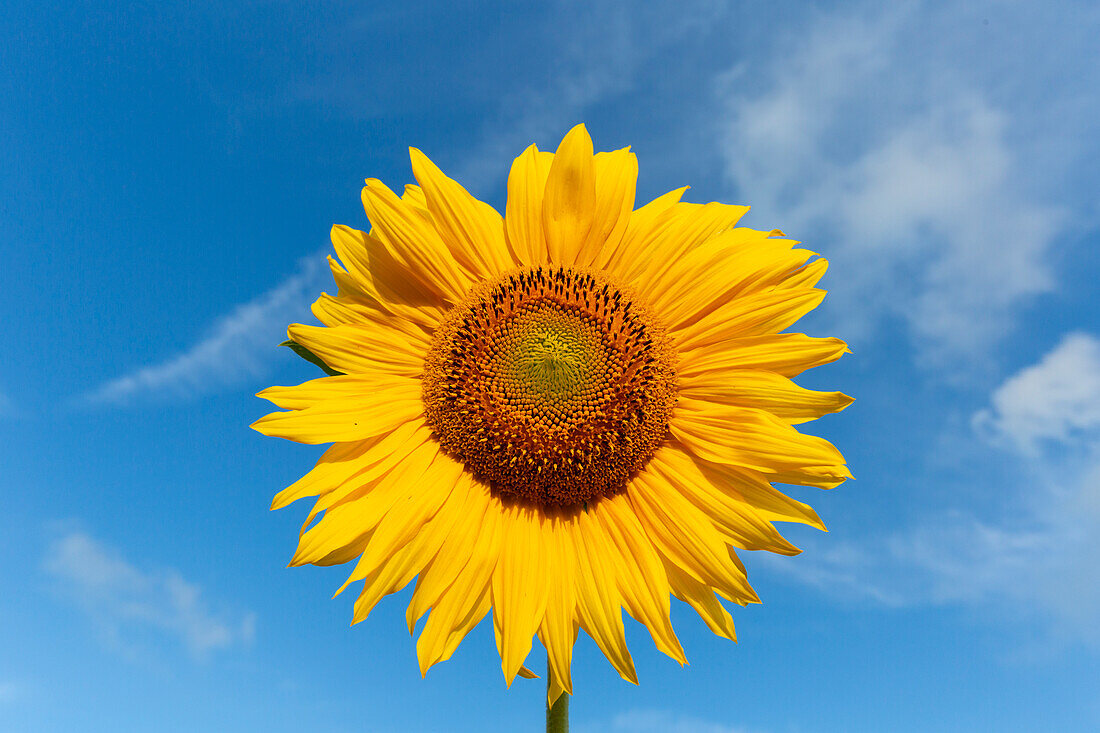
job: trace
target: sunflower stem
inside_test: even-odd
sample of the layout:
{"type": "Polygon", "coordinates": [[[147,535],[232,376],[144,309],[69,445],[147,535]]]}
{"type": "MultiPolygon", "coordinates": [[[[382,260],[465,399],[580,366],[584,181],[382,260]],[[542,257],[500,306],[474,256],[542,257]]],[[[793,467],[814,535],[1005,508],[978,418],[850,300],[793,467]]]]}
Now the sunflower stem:
{"type": "MultiPolygon", "coordinates": [[[[552,706],[547,701],[546,714],[546,733],[569,733],[569,693],[562,692],[552,706]]],[[[548,663],[547,672],[547,691],[550,691],[552,674],[548,663]]]]}

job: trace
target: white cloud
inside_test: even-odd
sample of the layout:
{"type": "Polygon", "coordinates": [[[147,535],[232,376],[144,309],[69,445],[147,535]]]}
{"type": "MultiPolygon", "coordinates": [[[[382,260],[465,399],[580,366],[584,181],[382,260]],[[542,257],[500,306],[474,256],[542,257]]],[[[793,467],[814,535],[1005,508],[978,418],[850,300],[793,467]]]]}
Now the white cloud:
{"type": "Polygon", "coordinates": [[[975,428],[990,436],[1005,439],[1032,455],[1037,452],[1040,441],[1097,440],[1096,430],[1100,427],[1100,339],[1085,333],[1074,333],[1065,337],[1058,346],[1038,363],[1021,371],[1004,382],[992,395],[991,408],[980,411],[974,417],[975,428]]]}
{"type": "MultiPolygon", "coordinates": [[[[955,606],[977,610],[985,621],[994,618],[1002,624],[1035,623],[1040,641],[1100,647],[1100,534],[1100,459],[1092,469],[1067,481],[1045,487],[1042,477],[1029,475],[1026,487],[1007,487],[1004,503],[1011,508],[1011,519],[981,519],[970,512],[950,511],[927,517],[916,524],[889,534],[846,543],[836,552],[836,537],[802,542],[804,553],[794,558],[749,554],[745,559],[830,596],[843,603],[869,603],[890,607],[929,606],[955,606]]],[[[989,515],[1003,508],[989,507],[989,515]]]]}
{"type": "Polygon", "coordinates": [[[201,595],[200,587],[186,580],[174,569],[142,570],[87,534],[77,531],[57,539],[48,549],[43,565],[46,572],[61,584],[63,594],[73,599],[93,620],[108,642],[125,651],[134,646],[136,637],[153,630],[177,639],[197,658],[203,658],[212,651],[251,641],[254,634],[255,614],[249,613],[237,614],[236,618],[211,613],[201,595]]]}
{"type": "Polygon", "coordinates": [[[966,588],[966,574],[975,592],[1001,596],[1047,612],[1056,633],[1100,645],[1100,492],[1100,339],[1085,333],[1071,333],[1039,361],[1005,380],[991,395],[991,407],[976,413],[972,421],[976,431],[1002,447],[1015,448],[1023,470],[1010,505],[1018,507],[1017,521],[1000,525],[972,523],[956,528],[954,536],[925,538],[914,534],[909,549],[941,579],[938,595],[948,595],[956,588],[966,588]],[[982,571],[976,578],[968,571],[975,567],[982,571]]]}
{"type": "Polygon", "coordinates": [[[605,722],[598,724],[594,723],[575,725],[574,729],[579,733],[606,731],[613,733],[759,733],[758,731],[740,727],[660,710],[641,709],[626,711],[615,715],[609,724],[605,722]]]}
{"type": "Polygon", "coordinates": [[[758,563],[769,571],[781,574],[800,584],[814,588],[826,594],[847,599],[864,600],[890,607],[902,606],[912,602],[906,591],[875,580],[883,573],[884,556],[882,552],[872,552],[865,545],[851,541],[842,541],[834,536],[821,541],[811,539],[802,543],[803,553],[795,557],[780,556],[767,553],[741,553],[744,559],[750,567],[758,563]]]}
{"type": "Polygon", "coordinates": [[[1007,462],[1009,466],[987,505],[970,511],[952,510],[928,516],[913,526],[863,541],[837,545],[834,540],[810,540],[804,554],[795,558],[761,557],[765,564],[801,582],[848,599],[870,600],[887,605],[958,605],[1038,622],[1051,640],[1100,646],[1100,470],[1100,341],[1088,334],[1072,333],[1039,361],[1005,380],[991,395],[992,406],[976,413],[974,423],[978,437],[992,440],[993,446],[972,445],[971,452],[976,457],[994,447],[1000,455],[981,459],[1007,462]]]}
{"type": "Polygon", "coordinates": [[[917,576],[926,599],[935,603],[956,603],[999,608],[1003,615],[1019,615],[1040,621],[1050,635],[1063,641],[1100,645],[1100,563],[1100,461],[1091,470],[1068,483],[1038,490],[1018,503],[1022,514],[1012,522],[989,523],[964,515],[953,515],[943,522],[921,526],[890,539],[891,555],[901,562],[907,562],[923,573],[917,576]]]}
{"type": "Polygon", "coordinates": [[[1098,184],[1095,170],[1083,172],[1077,160],[1097,151],[1087,121],[1100,105],[1083,102],[1076,82],[1050,85],[1050,75],[1096,77],[1091,68],[1069,66],[1100,29],[1100,14],[1086,6],[1068,7],[1065,13],[1043,15],[1016,4],[999,5],[993,25],[973,6],[906,4],[862,7],[849,15],[811,15],[810,28],[780,36],[763,66],[742,64],[717,85],[729,111],[720,124],[727,176],[754,211],[757,226],[776,226],[823,249],[843,275],[831,298],[847,333],[858,339],[893,316],[907,322],[926,363],[962,371],[959,361],[980,359],[1011,330],[1016,312],[1034,296],[1053,288],[1052,255],[1071,222],[1096,213],[1092,195],[1065,192],[1074,177],[1098,184]],[[1050,47],[1060,48],[1052,67],[1050,47]]]}
{"type": "Polygon", "coordinates": [[[261,375],[275,357],[277,344],[286,339],[286,325],[309,315],[308,305],[329,281],[323,252],[301,261],[298,271],[276,287],[234,310],[214,324],[207,337],[180,353],[162,362],[143,367],[130,374],[112,380],[96,388],[83,398],[88,404],[125,404],[139,398],[165,396],[185,397],[235,384],[247,378],[261,375]]]}

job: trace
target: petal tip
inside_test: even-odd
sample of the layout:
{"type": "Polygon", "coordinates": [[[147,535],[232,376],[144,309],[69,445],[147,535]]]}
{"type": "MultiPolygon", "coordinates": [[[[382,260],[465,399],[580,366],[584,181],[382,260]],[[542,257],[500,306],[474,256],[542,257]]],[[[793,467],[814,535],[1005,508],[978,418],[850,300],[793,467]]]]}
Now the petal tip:
{"type": "Polygon", "coordinates": [[[411,163],[414,169],[414,176],[416,168],[427,165],[436,168],[434,164],[428,156],[423,151],[415,147],[411,146],[408,148],[411,163]]]}
{"type": "Polygon", "coordinates": [[[584,123],[579,123],[569,130],[562,140],[558,148],[558,154],[571,147],[579,146],[591,156],[593,153],[593,145],[591,137],[584,123]]]}

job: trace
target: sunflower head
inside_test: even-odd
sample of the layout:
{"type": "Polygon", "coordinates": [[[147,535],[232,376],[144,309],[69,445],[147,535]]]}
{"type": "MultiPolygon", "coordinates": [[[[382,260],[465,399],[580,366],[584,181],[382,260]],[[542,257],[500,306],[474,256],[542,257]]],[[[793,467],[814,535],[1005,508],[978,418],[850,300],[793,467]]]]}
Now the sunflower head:
{"type": "Polygon", "coordinates": [[[625,292],[600,271],[545,265],[515,269],[474,288],[468,298],[451,310],[435,333],[423,373],[425,416],[444,450],[499,493],[543,506],[573,507],[623,491],[632,475],[643,467],[665,436],[675,399],[674,352],[662,328],[625,292]]]}
{"type": "Polygon", "coordinates": [[[460,641],[490,610],[506,680],[521,672],[536,635],[546,648],[551,674],[550,699],[571,690],[570,663],[574,639],[583,628],[626,680],[637,681],[623,632],[623,609],[648,628],[658,648],[682,663],[686,661],[670,622],[670,595],[691,605],[715,633],[734,639],[732,619],[721,601],[758,602],[734,549],[797,553],[772,524],[792,520],[825,529],[811,508],[775,490],[776,482],[831,488],[850,476],[839,452],[824,439],[800,433],[794,425],[843,409],[852,400],[839,392],[815,392],[798,387],[791,378],[848,351],[842,341],[783,331],[820,302],[825,262],[778,232],[735,227],[746,207],[681,203],[682,188],[635,209],[636,157],[627,149],[595,155],[586,128],[577,125],[552,155],[530,146],[512,165],[504,217],[412,149],[414,185],[399,195],[370,178],[362,196],[371,231],[333,227],[335,296],[322,294],[312,309],[323,326],[291,325],[288,336],[296,351],[323,366],[331,376],[259,393],[282,408],[252,425],[261,432],[307,443],[333,443],[312,471],[275,497],[273,509],[316,495],[292,564],[357,563],[346,584],[364,580],[353,620],[362,621],[381,597],[417,582],[408,611],[409,630],[428,613],[417,647],[422,671],[451,655],[460,641]]]}

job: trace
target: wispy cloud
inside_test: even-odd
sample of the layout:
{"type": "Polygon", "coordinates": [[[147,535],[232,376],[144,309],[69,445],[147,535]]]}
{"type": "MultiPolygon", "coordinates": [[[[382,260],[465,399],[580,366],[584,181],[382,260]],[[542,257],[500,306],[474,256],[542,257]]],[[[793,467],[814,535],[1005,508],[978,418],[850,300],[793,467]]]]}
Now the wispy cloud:
{"type": "Polygon", "coordinates": [[[1052,86],[1049,75],[1098,77],[1087,67],[1071,73],[1066,61],[1090,46],[1100,26],[1100,14],[1086,6],[1067,5],[1063,14],[1035,13],[1022,4],[1001,4],[992,20],[968,5],[864,5],[853,12],[810,16],[810,26],[778,37],[768,61],[738,65],[717,86],[729,112],[720,124],[728,179],[753,207],[760,226],[775,224],[826,249],[846,279],[831,300],[851,337],[866,334],[892,317],[907,322],[927,364],[940,365],[979,360],[1013,327],[1016,312],[1032,298],[1053,288],[1052,253],[1074,223],[1095,215],[1096,172],[1083,172],[1075,160],[1095,155],[1098,146],[1087,122],[1100,108],[1093,95],[1082,98],[1076,83],[1052,86]],[[1064,196],[1066,179],[1089,180],[1081,195],[1064,196]]]}
{"type": "Polygon", "coordinates": [[[990,440],[1001,454],[991,460],[1009,461],[1016,479],[999,485],[994,504],[967,511],[953,508],[892,533],[840,545],[812,540],[803,556],[760,560],[803,583],[844,598],[876,601],[885,605],[957,604],[1038,621],[1051,639],[1100,646],[1100,498],[1100,340],[1081,332],[1068,336],[1039,362],[1009,377],[991,395],[991,406],[976,413],[974,422],[978,439],[990,440]]]}
{"type": "Polygon", "coordinates": [[[825,594],[850,601],[869,602],[889,607],[900,607],[917,601],[911,588],[891,586],[889,570],[892,561],[886,557],[881,547],[871,547],[872,542],[841,541],[833,536],[824,542],[810,539],[799,544],[805,552],[795,557],[778,556],[767,553],[746,553],[745,561],[751,565],[760,565],[799,584],[814,588],[825,594]]]}
{"type": "Polygon", "coordinates": [[[186,580],[174,569],[143,570],[128,561],[117,552],[83,532],[75,531],[57,539],[48,548],[43,563],[44,571],[59,583],[62,594],[71,599],[91,618],[109,644],[128,654],[136,653],[138,638],[152,630],[180,641],[194,657],[201,659],[213,651],[252,641],[256,616],[252,613],[214,614],[208,608],[199,586],[186,580]]]}
{"type": "MultiPolygon", "coordinates": [[[[635,84],[644,61],[676,44],[723,12],[721,3],[696,0],[671,8],[633,9],[617,3],[562,0],[548,10],[553,16],[570,20],[546,25],[561,38],[551,38],[557,73],[543,86],[521,85],[505,96],[508,102],[496,110],[480,141],[475,142],[448,173],[479,193],[504,181],[512,159],[533,141],[550,139],[556,142],[568,128],[580,121],[586,108],[635,84]]],[[[297,272],[275,288],[236,309],[209,328],[209,335],[175,356],[104,383],[80,398],[83,404],[126,404],[145,398],[191,396],[240,383],[245,379],[263,374],[274,352],[272,346],[285,338],[285,325],[308,315],[307,305],[329,281],[322,254],[303,260],[297,272]]],[[[306,99],[336,104],[346,102],[350,90],[357,94],[361,85],[355,82],[355,65],[346,76],[311,80],[298,91],[306,99]]],[[[365,17],[340,32],[351,37],[369,27],[365,17]]],[[[366,73],[375,74],[372,57],[366,73]]]]}
{"type": "Polygon", "coordinates": [[[1040,441],[1099,441],[1096,433],[1100,426],[1100,339],[1085,333],[1075,333],[1067,336],[1038,363],[1021,371],[1004,382],[992,395],[990,408],[979,411],[973,418],[975,428],[991,439],[1004,439],[1030,455],[1038,453],[1040,441]]]}
{"type": "Polygon", "coordinates": [[[573,727],[580,733],[594,733],[598,731],[610,731],[614,733],[763,733],[757,729],[752,729],[675,713],[663,710],[641,709],[625,711],[615,715],[610,722],[590,723],[582,723],[573,727]]]}
{"type": "Polygon", "coordinates": [[[207,336],[180,353],[164,361],[143,367],[131,373],[104,383],[81,398],[85,404],[126,404],[142,398],[186,397],[234,385],[250,377],[262,375],[272,362],[276,353],[275,346],[285,339],[286,325],[309,316],[308,306],[329,280],[323,252],[300,262],[298,270],[279,285],[249,302],[239,306],[211,326],[207,336]]]}
{"type": "Polygon", "coordinates": [[[839,549],[825,541],[811,540],[803,543],[804,554],[792,559],[763,554],[747,559],[845,603],[870,603],[886,607],[957,606],[978,610],[984,619],[995,618],[1002,624],[1036,623],[1041,641],[1100,647],[1100,633],[1095,622],[1100,613],[1100,460],[1094,467],[1071,481],[1044,487],[1042,477],[1029,475],[1031,495],[1021,496],[1023,487],[1011,487],[1005,501],[1017,515],[1010,521],[982,518],[961,510],[950,510],[889,534],[844,543],[839,549]]]}
{"type": "Polygon", "coordinates": [[[520,85],[501,97],[506,101],[491,115],[481,141],[473,146],[454,171],[448,171],[473,190],[486,191],[504,180],[514,157],[533,142],[548,141],[541,145],[555,145],[569,128],[584,120],[592,106],[637,87],[649,61],[697,34],[726,13],[724,3],[707,0],[687,0],[673,5],[627,5],[622,3],[586,0],[560,0],[547,8],[552,19],[543,26],[552,34],[545,51],[554,72],[545,85],[520,85]]]}

